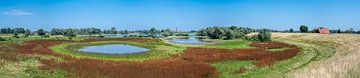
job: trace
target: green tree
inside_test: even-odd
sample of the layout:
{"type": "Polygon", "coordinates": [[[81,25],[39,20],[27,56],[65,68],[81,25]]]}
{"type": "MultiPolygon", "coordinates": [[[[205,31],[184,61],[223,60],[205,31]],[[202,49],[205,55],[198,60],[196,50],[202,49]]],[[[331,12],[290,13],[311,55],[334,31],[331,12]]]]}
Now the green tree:
{"type": "Polygon", "coordinates": [[[351,28],[347,30],[346,29],[345,33],[353,33],[356,32],[352,29],[354,28],[351,28]]]}
{"type": "Polygon", "coordinates": [[[290,32],[294,32],[294,30],[292,28],[288,31],[290,32]]]}
{"type": "Polygon", "coordinates": [[[38,29],[40,30],[37,30],[37,33],[38,35],[44,37],[42,36],[46,35],[46,32],[42,29],[38,29]]]}
{"type": "Polygon", "coordinates": [[[301,25],[300,27],[300,31],[303,32],[308,32],[308,27],[304,25],[301,25]]]}
{"type": "Polygon", "coordinates": [[[210,38],[215,39],[221,39],[223,35],[224,34],[225,34],[223,29],[222,29],[218,27],[214,27],[214,31],[213,29],[212,32],[209,36],[210,38]]]}
{"type": "Polygon", "coordinates": [[[173,35],[173,32],[169,29],[165,29],[167,30],[163,30],[162,35],[166,37],[169,36],[173,35]]]}
{"type": "Polygon", "coordinates": [[[117,30],[115,27],[112,27],[110,31],[112,35],[113,34],[117,34],[118,31],[117,30]]]}
{"type": "Polygon", "coordinates": [[[258,39],[262,42],[271,41],[271,31],[267,29],[263,29],[261,30],[260,31],[258,35],[257,34],[258,39]]]}
{"type": "Polygon", "coordinates": [[[158,35],[158,30],[154,29],[156,28],[151,28],[149,32],[150,36],[155,37],[156,35],[157,33],[158,35]]]}
{"type": "Polygon", "coordinates": [[[19,38],[20,38],[18,34],[19,33],[14,33],[14,36],[12,37],[19,38]]]}
{"type": "Polygon", "coordinates": [[[71,41],[75,36],[76,38],[76,31],[75,30],[70,28],[71,29],[66,29],[64,33],[64,36],[69,38],[71,41]]]}
{"type": "Polygon", "coordinates": [[[5,39],[1,37],[0,36],[0,41],[6,41],[6,39],[5,39]]]}
{"type": "Polygon", "coordinates": [[[338,28],[337,33],[341,33],[341,30],[339,29],[338,28]]]}
{"type": "Polygon", "coordinates": [[[235,32],[233,30],[227,29],[226,29],[225,33],[226,39],[234,39],[236,36],[235,32]]]}

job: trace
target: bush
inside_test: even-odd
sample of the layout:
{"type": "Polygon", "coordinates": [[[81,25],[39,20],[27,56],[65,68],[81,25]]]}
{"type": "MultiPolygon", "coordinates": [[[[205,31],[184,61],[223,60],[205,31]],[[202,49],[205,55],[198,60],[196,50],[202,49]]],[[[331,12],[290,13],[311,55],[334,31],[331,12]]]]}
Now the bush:
{"type": "Polygon", "coordinates": [[[96,37],[103,38],[106,36],[100,35],[96,37]]]}
{"type": "Polygon", "coordinates": [[[45,35],[42,37],[50,37],[50,35],[45,35]]]}
{"type": "Polygon", "coordinates": [[[1,37],[0,36],[0,41],[6,41],[6,39],[1,37]]]}
{"type": "Polygon", "coordinates": [[[179,33],[175,34],[175,36],[189,36],[189,34],[185,33],[179,33]]]}
{"type": "Polygon", "coordinates": [[[244,38],[245,40],[254,41],[259,41],[258,36],[256,35],[254,36],[245,36],[244,38]]]}
{"type": "Polygon", "coordinates": [[[18,34],[16,32],[13,37],[18,38],[20,38],[18,34]]]}
{"type": "Polygon", "coordinates": [[[260,31],[258,35],[257,35],[259,40],[262,42],[271,41],[271,31],[267,29],[263,29],[261,30],[260,31]]]}
{"type": "Polygon", "coordinates": [[[308,32],[308,27],[304,25],[301,25],[300,27],[300,31],[303,32],[308,32]]]}

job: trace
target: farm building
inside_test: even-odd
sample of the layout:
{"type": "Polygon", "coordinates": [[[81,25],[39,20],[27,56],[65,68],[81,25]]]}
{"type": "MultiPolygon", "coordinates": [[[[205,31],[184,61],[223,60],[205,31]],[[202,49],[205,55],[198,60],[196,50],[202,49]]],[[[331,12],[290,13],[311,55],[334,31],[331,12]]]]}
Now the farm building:
{"type": "Polygon", "coordinates": [[[330,32],[328,28],[322,27],[320,27],[316,29],[317,32],[321,34],[329,34],[330,32]]]}

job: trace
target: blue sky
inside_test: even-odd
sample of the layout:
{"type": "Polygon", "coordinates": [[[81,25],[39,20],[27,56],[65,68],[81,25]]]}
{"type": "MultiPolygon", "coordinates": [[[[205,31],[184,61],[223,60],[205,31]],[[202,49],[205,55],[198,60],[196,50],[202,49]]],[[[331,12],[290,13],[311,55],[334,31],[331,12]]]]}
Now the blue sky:
{"type": "Polygon", "coordinates": [[[356,31],[360,29],[360,0],[0,0],[0,28],[5,27],[22,27],[31,29],[46,28],[44,29],[59,28],[79,28],[94,27],[106,29],[113,27],[122,30],[126,29],[130,30],[139,29],[148,29],[152,27],[160,29],[168,28],[173,29],[177,28],[180,30],[195,30],[211,26],[229,26],[234,25],[255,28],[268,28],[282,30],[293,28],[297,30],[300,25],[307,25],[311,28],[324,26],[333,29],[345,29],[354,28],[356,31]]]}

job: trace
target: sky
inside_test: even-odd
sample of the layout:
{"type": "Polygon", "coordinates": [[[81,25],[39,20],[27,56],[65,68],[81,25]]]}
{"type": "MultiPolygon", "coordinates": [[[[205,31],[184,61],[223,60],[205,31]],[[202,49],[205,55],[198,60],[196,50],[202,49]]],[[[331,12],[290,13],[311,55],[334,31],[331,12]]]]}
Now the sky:
{"type": "Polygon", "coordinates": [[[343,30],[352,28],[355,30],[360,30],[360,0],[0,0],[0,28],[7,27],[22,27],[36,30],[34,29],[43,28],[49,30],[52,28],[81,28],[94,27],[104,29],[110,29],[111,27],[115,27],[119,30],[136,30],[149,29],[152,27],[159,29],[164,29],[169,28],[173,30],[177,29],[185,31],[194,30],[212,26],[238,26],[254,28],[268,28],[278,30],[286,30],[292,28],[297,31],[300,25],[307,25],[311,29],[318,27],[327,27],[331,29],[341,29],[343,30]]]}

